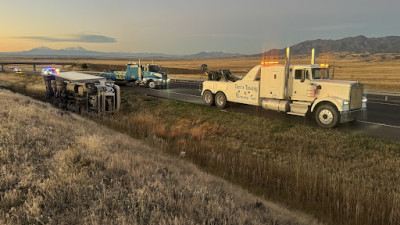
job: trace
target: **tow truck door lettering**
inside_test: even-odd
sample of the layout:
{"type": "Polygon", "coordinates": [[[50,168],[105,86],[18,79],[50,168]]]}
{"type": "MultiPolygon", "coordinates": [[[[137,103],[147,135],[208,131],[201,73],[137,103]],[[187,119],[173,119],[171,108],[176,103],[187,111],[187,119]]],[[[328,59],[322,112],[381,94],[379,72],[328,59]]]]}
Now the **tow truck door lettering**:
{"type": "Polygon", "coordinates": [[[230,101],[248,104],[253,105],[259,105],[259,81],[247,81],[245,82],[241,82],[229,83],[230,88],[229,86],[227,89],[227,97],[228,101],[230,101]]]}

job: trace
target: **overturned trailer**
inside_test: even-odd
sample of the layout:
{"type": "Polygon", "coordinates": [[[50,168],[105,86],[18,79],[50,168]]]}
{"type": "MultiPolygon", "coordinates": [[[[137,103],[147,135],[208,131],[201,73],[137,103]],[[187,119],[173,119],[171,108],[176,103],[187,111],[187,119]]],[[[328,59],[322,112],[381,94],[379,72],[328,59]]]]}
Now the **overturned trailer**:
{"type": "Polygon", "coordinates": [[[107,81],[106,78],[75,72],[64,72],[66,73],[53,74],[47,75],[43,74],[46,86],[46,96],[48,100],[58,107],[79,113],[91,113],[89,112],[100,114],[115,112],[120,109],[120,89],[118,85],[115,85],[113,81],[107,81]]]}

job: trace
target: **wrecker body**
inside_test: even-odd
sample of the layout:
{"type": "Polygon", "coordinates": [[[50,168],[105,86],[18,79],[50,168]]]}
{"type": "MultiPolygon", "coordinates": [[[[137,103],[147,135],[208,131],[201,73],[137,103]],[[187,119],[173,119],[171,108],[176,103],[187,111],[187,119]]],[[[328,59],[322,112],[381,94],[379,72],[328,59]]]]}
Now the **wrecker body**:
{"type": "Polygon", "coordinates": [[[218,81],[203,81],[202,97],[206,105],[211,105],[215,104],[217,107],[224,108],[227,102],[233,102],[259,106],[265,109],[279,111],[289,114],[301,116],[312,115],[320,126],[328,128],[334,127],[338,124],[364,118],[366,110],[366,104],[367,100],[363,94],[364,89],[363,84],[356,81],[344,81],[331,79],[329,72],[329,66],[322,64],[315,64],[314,55],[314,50],[311,64],[303,65],[290,65],[290,56],[288,48],[287,54],[286,65],[280,65],[275,62],[263,62],[251,69],[243,79],[233,82],[226,79],[222,79],[218,81]]]}

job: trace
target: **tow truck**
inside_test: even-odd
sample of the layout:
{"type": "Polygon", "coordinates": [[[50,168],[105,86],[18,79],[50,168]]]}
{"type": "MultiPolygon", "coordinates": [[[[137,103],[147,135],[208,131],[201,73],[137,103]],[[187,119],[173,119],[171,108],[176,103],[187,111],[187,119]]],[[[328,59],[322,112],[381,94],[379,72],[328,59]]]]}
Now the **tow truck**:
{"type": "Polygon", "coordinates": [[[356,81],[349,81],[333,80],[329,73],[329,66],[325,64],[315,64],[315,52],[313,48],[312,53],[311,64],[301,65],[290,65],[290,49],[287,47],[286,61],[285,65],[281,65],[277,62],[263,62],[251,69],[243,79],[234,81],[225,77],[216,81],[203,81],[202,97],[206,105],[210,106],[215,104],[219,108],[224,108],[228,102],[240,103],[262,107],[267,110],[272,110],[282,112],[293,115],[302,116],[312,115],[319,126],[326,128],[330,128],[334,127],[339,123],[343,123],[359,119],[363,119],[366,115],[366,106],[367,100],[364,94],[364,85],[356,81]]]}

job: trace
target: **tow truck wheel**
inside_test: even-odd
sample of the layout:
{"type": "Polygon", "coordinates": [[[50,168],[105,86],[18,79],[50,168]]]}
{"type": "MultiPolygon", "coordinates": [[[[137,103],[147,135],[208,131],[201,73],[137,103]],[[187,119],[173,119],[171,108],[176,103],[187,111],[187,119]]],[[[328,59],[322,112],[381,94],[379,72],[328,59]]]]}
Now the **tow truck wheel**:
{"type": "Polygon", "coordinates": [[[328,104],[324,104],[320,106],[319,106],[315,114],[315,118],[318,125],[324,128],[331,128],[335,127],[338,123],[339,119],[339,114],[337,110],[332,106],[328,104]]]}
{"type": "Polygon", "coordinates": [[[154,89],[156,88],[156,83],[155,82],[151,80],[150,82],[149,80],[148,86],[149,88],[154,89]]]}
{"type": "Polygon", "coordinates": [[[205,91],[203,94],[203,99],[205,103],[206,106],[212,106],[214,103],[214,98],[213,94],[209,91],[205,91]]]}
{"type": "Polygon", "coordinates": [[[216,95],[215,99],[215,103],[218,108],[225,108],[227,102],[225,94],[221,92],[218,92],[216,95]]]}

